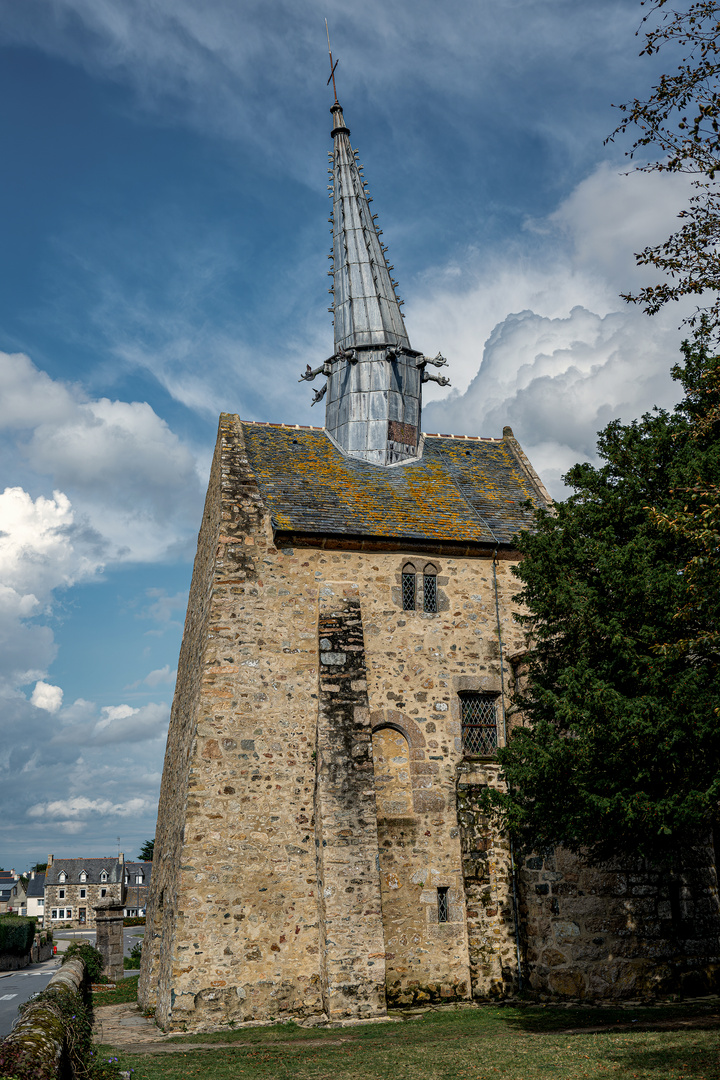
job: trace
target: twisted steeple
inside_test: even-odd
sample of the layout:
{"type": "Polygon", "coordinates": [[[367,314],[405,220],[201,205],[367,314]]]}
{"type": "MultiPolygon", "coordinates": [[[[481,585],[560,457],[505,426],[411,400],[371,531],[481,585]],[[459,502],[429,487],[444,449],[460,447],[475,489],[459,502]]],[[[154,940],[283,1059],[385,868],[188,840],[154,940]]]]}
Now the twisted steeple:
{"type": "Polygon", "coordinates": [[[314,404],[327,394],[325,429],[348,455],[379,465],[389,465],[418,456],[421,413],[421,384],[431,379],[445,386],[450,380],[427,372],[428,363],[441,368],[448,362],[440,355],[432,359],[411,348],[396,288],[379,229],[356,150],[351,147],[349,134],[337,96],[331,109],[333,149],[329,154],[331,184],[333,249],[330,256],[333,302],[329,310],[334,314],[334,354],[314,370],[309,367],[302,378],[310,380],[320,373],[329,376],[326,385],[315,394],[314,404]]]}

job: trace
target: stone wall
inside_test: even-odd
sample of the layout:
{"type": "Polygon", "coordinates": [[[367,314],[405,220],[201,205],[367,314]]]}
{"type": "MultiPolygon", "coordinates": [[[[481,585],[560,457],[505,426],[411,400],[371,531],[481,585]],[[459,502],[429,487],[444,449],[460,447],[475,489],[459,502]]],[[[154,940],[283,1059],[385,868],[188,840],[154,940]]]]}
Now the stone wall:
{"type": "Polygon", "coordinates": [[[569,998],[596,999],[640,998],[676,993],[696,995],[720,990],[720,918],[717,879],[712,844],[700,843],[686,852],[684,864],[675,874],[664,873],[641,862],[630,865],[621,861],[594,868],[563,849],[526,857],[520,876],[522,885],[522,921],[530,988],[537,993],[569,998]]]}
{"type": "Polygon", "coordinates": [[[101,885],[90,883],[72,883],[66,882],[62,884],[45,884],[44,926],[51,929],[56,925],[68,925],[76,928],[95,929],[95,921],[94,906],[107,900],[118,901],[122,898],[123,884],[108,882],[101,885]],[[66,909],[70,907],[73,916],[69,919],[52,920],[52,910],[66,909]],[[82,923],[79,914],[81,908],[85,913],[82,923]],[[64,892],[64,898],[60,898],[60,892],[64,892]]]}

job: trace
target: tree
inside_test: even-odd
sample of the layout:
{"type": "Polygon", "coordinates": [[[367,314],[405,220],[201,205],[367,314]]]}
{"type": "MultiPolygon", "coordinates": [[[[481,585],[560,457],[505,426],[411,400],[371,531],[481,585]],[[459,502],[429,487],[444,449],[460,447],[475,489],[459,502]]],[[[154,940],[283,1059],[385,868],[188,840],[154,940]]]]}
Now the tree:
{"type": "Polygon", "coordinates": [[[642,304],[647,314],[654,314],[669,302],[687,295],[716,294],[704,301],[687,321],[694,327],[702,314],[714,342],[720,338],[720,196],[715,180],[720,165],[720,2],[716,0],[695,0],[677,10],[668,8],[668,0],[643,0],[649,9],[644,18],[645,45],[640,55],[652,56],[669,45],[679,47],[680,62],[674,74],[662,76],[647,100],[636,99],[619,107],[624,117],[610,138],[626,133],[631,126],[640,131],[628,155],[635,158],[651,149],[660,153],[657,159],[638,164],[641,171],[665,171],[691,174],[695,190],[686,209],[679,214],[682,224],[664,243],[647,247],[635,256],[639,265],[652,265],[664,273],[660,283],[623,296],[628,301],[642,304]]]}
{"type": "Polygon", "coordinates": [[[48,863],[36,863],[30,868],[31,872],[40,873],[45,873],[47,869],[48,863]]]}
{"type": "Polygon", "coordinates": [[[154,852],[154,838],[145,841],[140,850],[138,858],[142,861],[152,861],[154,852]]]}
{"type": "MultiPolygon", "coordinates": [[[[611,423],[599,436],[600,467],[576,465],[565,478],[575,492],[552,513],[538,512],[534,532],[523,533],[517,542],[523,558],[516,572],[523,586],[518,597],[528,609],[522,620],[529,634],[527,675],[516,702],[526,722],[497,754],[510,791],[487,794],[487,803],[499,810],[506,826],[528,846],[561,844],[598,858],[620,854],[647,856],[666,865],[711,821],[720,798],[720,739],[717,649],[682,648],[689,624],[677,615],[691,603],[697,580],[683,571],[698,554],[697,540],[679,528],[660,526],[658,513],[672,522],[684,513],[688,487],[715,485],[720,477],[720,444],[711,431],[698,430],[700,399],[708,412],[720,406],[720,363],[699,345],[684,344],[684,362],[672,372],[685,386],[685,398],[672,414],[657,410],[630,424],[611,423]]],[[[720,629],[720,602],[716,589],[691,623],[694,640],[706,626],[716,635],[720,629]]]]}

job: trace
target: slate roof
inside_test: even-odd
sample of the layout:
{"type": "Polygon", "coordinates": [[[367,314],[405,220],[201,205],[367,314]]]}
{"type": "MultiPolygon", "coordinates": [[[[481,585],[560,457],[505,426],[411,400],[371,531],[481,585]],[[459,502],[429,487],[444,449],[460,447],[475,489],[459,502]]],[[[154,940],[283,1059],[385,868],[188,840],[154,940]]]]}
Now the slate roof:
{"type": "Polygon", "coordinates": [[[144,877],[141,888],[150,884],[152,872],[152,861],[126,861],[125,866],[125,873],[128,880],[128,888],[136,884],[135,879],[138,870],[142,870],[144,877]]]}
{"type": "Polygon", "coordinates": [[[275,529],[282,532],[406,540],[509,546],[515,533],[532,525],[532,512],[523,504],[546,505],[545,492],[514,438],[492,439],[426,435],[421,459],[391,467],[379,467],[344,455],[322,429],[241,422],[249,461],[275,529]]]}
{"type": "Polygon", "coordinates": [[[87,880],[84,884],[111,884],[120,882],[124,879],[122,865],[115,856],[107,858],[91,858],[55,859],[46,872],[45,881],[46,885],[60,885],[59,876],[62,870],[68,875],[65,884],[80,884],[80,875],[83,869],[87,874],[87,880]],[[107,882],[101,882],[100,877],[103,868],[108,872],[107,882]]]}
{"type": "Polygon", "coordinates": [[[28,883],[27,896],[29,898],[39,898],[44,896],[45,878],[45,874],[36,873],[35,877],[30,879],[28,883]]]}

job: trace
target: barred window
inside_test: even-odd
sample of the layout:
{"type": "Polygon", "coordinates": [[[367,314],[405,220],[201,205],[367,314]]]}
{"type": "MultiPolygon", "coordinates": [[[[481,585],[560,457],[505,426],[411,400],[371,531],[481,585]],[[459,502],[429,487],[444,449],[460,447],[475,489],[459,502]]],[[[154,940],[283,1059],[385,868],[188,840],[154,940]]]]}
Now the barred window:
{"type": "Polygon", "coordinates": [[[436,613],[438,609],[437,604],[437,578],[434,569],[429,568],[424,572],[423,579],[423,607],[425,612],[430,613],[436,613]]]}
{"type": "Polygon", "coordinates": [[[495,698],[487,695],[470,693],[461,695],[462,744],[466,755],[482,757],[494,756],[497,745],[497,731],[496,702],[495,698]]]}
{"type": "Polygon", "coordinates": [[[438,887],[437,892],[438,918],[438,923],[445,923],[449,922],[449,887],[438,887]]]}
{"type": "Polygon", "coordinates": [[[415,610],[416,604],[416,573],[412,570],[407,569],[402,571],[402,601],[404,610],[415,610]]]}

